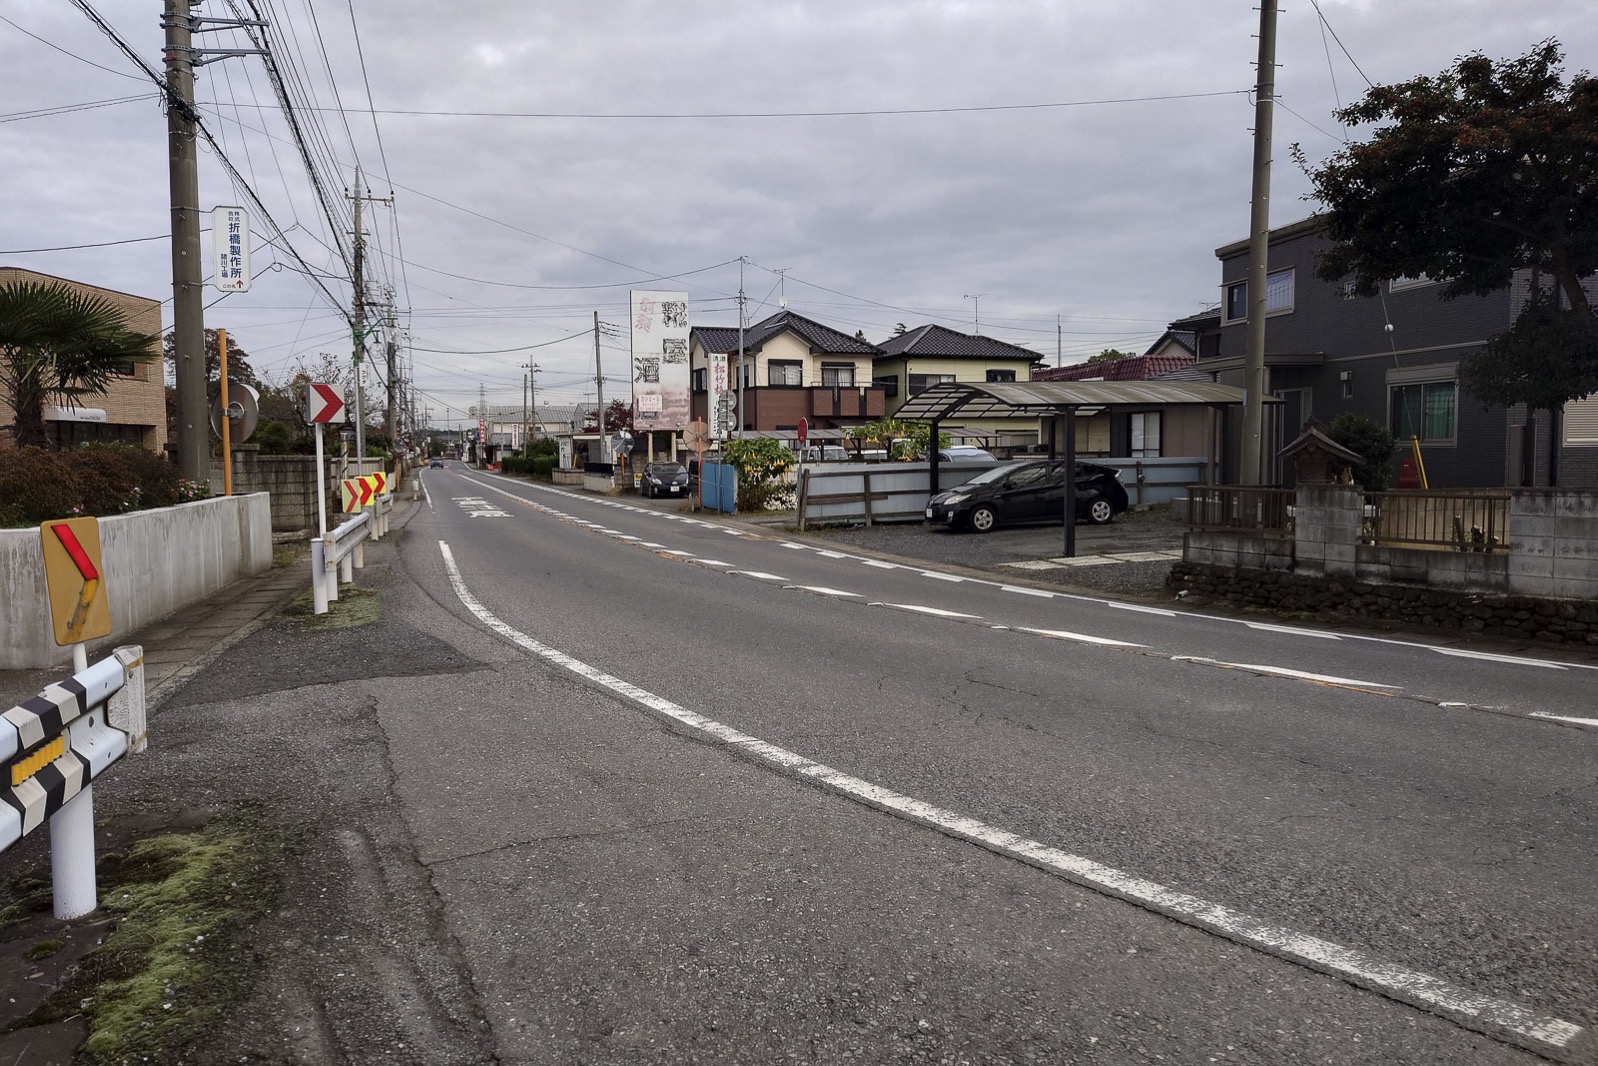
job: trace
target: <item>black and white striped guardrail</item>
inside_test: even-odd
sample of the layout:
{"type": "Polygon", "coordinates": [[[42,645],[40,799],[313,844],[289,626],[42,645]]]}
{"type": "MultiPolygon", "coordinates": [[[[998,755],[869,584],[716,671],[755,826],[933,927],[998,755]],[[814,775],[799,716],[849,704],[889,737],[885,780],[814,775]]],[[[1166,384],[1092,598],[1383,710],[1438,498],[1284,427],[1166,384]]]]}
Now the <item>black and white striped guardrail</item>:
{"type": "Polygon", "coordinates": [[[144,750],[146,738],[142,647],[125,645],[111,655],[0,714],[0,852],[7,849],[48,820],[50,825],[55,917],[65,919],[92,912],[96,905],[96,893],[91,782],[126,754],[144,750]]]}

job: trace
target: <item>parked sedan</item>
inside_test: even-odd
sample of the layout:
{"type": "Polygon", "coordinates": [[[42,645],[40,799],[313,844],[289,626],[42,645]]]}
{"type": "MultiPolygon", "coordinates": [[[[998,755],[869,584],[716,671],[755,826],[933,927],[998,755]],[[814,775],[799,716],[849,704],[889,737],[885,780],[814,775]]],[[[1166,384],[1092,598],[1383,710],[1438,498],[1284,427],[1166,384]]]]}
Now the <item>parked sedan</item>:
{"type": "MultiPolygon", "coordinates": [[[[1063,520],[1066,463],[1057,459],[1009,464],[986,471],[954,489],[933,495],[924,514],[929,521],[986,533],[998,526],[1063,520]]],[[[1115,468],[1079,462],[1076,466],[1076,520],[1104,524],[1128,509],[1128,497],[1115,468]]]]}
{"type": "Polygon", "coordinates": [[[678,462],[656,462],[647,464],[643,471],[640,482],[640,492],[647,498],[662,496],[682,497],[687,495],[689,482],[689,472],[678,462]]]}

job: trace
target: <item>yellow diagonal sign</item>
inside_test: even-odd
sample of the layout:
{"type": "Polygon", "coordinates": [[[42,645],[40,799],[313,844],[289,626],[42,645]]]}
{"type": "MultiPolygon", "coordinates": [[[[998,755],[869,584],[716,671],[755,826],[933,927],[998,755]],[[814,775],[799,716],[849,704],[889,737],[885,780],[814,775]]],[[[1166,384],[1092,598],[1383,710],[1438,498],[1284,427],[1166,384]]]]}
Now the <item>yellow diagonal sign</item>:
{"type": "Polygon", "coordinates": [[[111,621],[96,517],[46,521],[39,528],[55,642],[63,646],[107,636],[111,633],[111,621]]]}

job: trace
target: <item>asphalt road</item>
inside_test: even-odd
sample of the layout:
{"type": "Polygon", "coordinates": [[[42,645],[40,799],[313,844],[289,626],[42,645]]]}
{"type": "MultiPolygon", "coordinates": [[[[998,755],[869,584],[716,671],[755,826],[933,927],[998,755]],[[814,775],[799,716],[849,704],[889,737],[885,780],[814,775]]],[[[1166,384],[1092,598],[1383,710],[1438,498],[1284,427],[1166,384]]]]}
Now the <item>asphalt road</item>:
{"type": "Polygon", "coordinates": [[[1598,730],[1569,719],[1592,720],[1592,664],[1443,644],[1197,616],[853,552],[842,541],[708,522],[664,502],[600,498],[451,467],[422,475],[428,498],[358,582],[378,591],[381,621],[332,635],[274,626],[189,683],[152,724],[180,755],[109,779],[108,795],[135,806],[184,789],[195,804],[260,803],[305,834],[286,907],[258,932],[262,988],[198,1061],[416,1062],[1459,1063],[1594,1062],[1598,1010],[1598,730]]]}

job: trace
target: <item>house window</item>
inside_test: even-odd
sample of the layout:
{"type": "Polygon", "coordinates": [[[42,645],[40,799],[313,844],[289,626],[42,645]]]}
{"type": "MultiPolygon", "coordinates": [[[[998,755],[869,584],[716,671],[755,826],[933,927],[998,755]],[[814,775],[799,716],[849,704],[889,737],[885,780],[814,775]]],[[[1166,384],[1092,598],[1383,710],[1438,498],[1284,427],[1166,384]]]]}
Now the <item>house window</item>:
{"type": "MultiPolygon", "coordinates": [[[[1291,312],[1294,306],[1295,276],[1294,268],[1269,273],[1266,280],[1265,311],[1267,315],[1291,312]]],[[[1248,316],[1248,302],[1247,281],[1228,284],[1225,289],[1225,322],[1245,321],[1248,316]]]]}
{"type": "Polygon", "coordinates": [[[707,368],[700,368],[692,371],[691,376],[691,389],[695,392],[702,392],[707,391],[707,368]]]}
{"type": "Polygon", "coordinates": [[[1568,446],[1590,447],[1598,445],[1598,395],[1570,402],[1564,404],[1564,417],[1562,421],[1564,444],[1568,446]]]}
{"type": "Polygon", "coordinates": [[[1426,285],[1433,284],[1434,280],[1424,273],[1412,276],[1403,276],[1391,279],[1389,283],[1389,292],[1397,292],[1426,285]]]}
{"type": "Polygon", "coordinates": [[[822,363],[822,386],[827,387],[852,387],[854,383],[855,364],[851,363],[845,364],[832,364],[822,363]]]}
{"type": "Polygon", "coordinates": [[[1443,381],[1394,386],[1390,387],[1391,407],[1391,431],[1401,442],[1415,436],[1423,443],[1452,443],[1455,438],[1457,399],[1457,384],[1453,381],[1443,381]]]}
{"type": "Polygon", "coordinates": [[[137,364],[131,361],[116,364],[113,368],[114,373],[119,376],[131,378],[136,376],[137,372],[137,364]]]}
{"type": "Polygon", "coordinates": [[[990,369],[986,371],[986,381],[991,383],[1016,382],[1016,371],[1012,369],[990,369]]]}
{"type": "Polygon", "coordinates": [[[1161,456],[1161,412],[1135,412],[1130,415],[1130,456],[1134,458],[1152,458],[1161,456]]]}
{"type": "Polygon", "coordinates": [[[952,382],[956,380],[954,374],[913,374],[908,374],[908,395],[913,396],[935,385],[952,382]]]}
{"type": "Polygon", "coordinates": [[[884,397],[889,399],[898,397],[899,387],[899,378],[893,375],[873,377],[873,385],[883,388],[884,392],[884,397]]]}
{"type": "Polygon", "coordinates": [[[768,365],[768,383],[773,386],[798,386],[802,384],[803,363],[796,361],[771,361],[768,365]]]}

